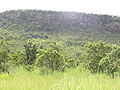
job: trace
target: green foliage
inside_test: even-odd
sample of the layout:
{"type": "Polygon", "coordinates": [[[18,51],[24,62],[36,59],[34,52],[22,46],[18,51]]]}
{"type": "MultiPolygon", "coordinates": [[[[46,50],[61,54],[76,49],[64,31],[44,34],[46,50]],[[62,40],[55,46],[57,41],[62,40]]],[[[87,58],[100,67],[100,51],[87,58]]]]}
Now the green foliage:
{"type": "MultiPolygon", "coordinates": [[[[70,30],[72,28],[74,30],[78,31],[80,29],[86,29],[90,28],[98,30],[107,30],[110,28],[106,26],[109,25],[111,23],[117,22],[120,23],[120,18],[118,17],[106,15],[101,15],[89,14],[74,12],[59,12],[51,11],[33,10],[10,10],[12,11],[7,11],[0,14],[0,27],[6,29],[14,30],[18,30],[33,31],[47,31],[51,33],[52,34],[54,32],[58,32],[64,30],[70,30]]],[[[110,31],[114,31],[116,29],[116,25],[112,25],[112,27],[110,31]]],[[[120,29],[117,29],[117,31],[120,31],[120,29]]],[[[118,24],[117,27],[119,27],[118,24]]]]}
{"type": "Polygon", "coordinates": [[[117,73],[120,73],[119,67],[120,65],[119,63],[120,59],[120,53],[119,46],[115,46],[109,45],[103,42],[93,43],[87,43],[86,45],[86,42],[90,41],[90,42],[102,40],[110,43],[114,43],[118,45],[120,45],[120,33],[113,33],[113,31],[116,32],[120,32],[120,18],[107,15],[98,15],[81,13],[71,12],[55,12],[51,11],[33,10],[11,10],[13,11],[8,11],[1,13],[0,14],[0,39],[4,39],[6,41],[0,41],[0,72],[7,71],[8,73],[9,66],[16,66],[23,65],[28,70],[33,70],[34,66],[36,65],[44,72],[52,72],[56,70],[60,71],[64,70],[65,67],[70,68],[74,68],[78,66],[79,65],[85,65],[87,69],[94,73],[99,72],[106,73],[113,76],[117,73]],[[28,40],[32,41],[27,43],[24,41],[30,41],[28,40]],[[54,42],[55,43],[51,44],[50,43],[54,41],[54,42]],[[10,45],[6,44],[8,43],[12,43],[10,45]],[[85,44],[85,48],[81,48],[84,46],[85,44]]]}
{"type": "Polygon", "coordinates": [[[77,67],[79,64],[79,60],[76,58],[70,58],[66,60],[66,67],[71,68],[77,67]]]}
{"type": "Polygon", "coordinates": [[[64,70],[64,59],[62,55],[60,53],[59,47],[55,44],[51,44],[49,48],[45,49],[40,49],[37,57],[37,66],[39,66],[39,67],[48,69],[52,71],[59,70],[59,71],[64,70]]]}
{"type": "Polygon", "coordinates": [[[24,45],[25,49],[26,58],[25,63],[26,65],[30,65],[34,64],[36,59],[37,49],[36,45],[32,44],[34,43],[29,42],[24,45]]]}
{"type": "Polygon", "coordinates": [[[95,43],[87,43],[89,44],[85,45],[87,54],[87,58],[85,59],[87,59],[85,63],[87,63],[86,65],[89,70],[94,73],[98,72],[107,73],[108,75],[112,75],[113,78],[115,75],[115,73],[119,73],[120,75],[120,47],[118,46],[113,45],[113,46],[106,44],[100,41],[101,42],[95,43]]]}
{"type": "Polygon", "coordinates": [[[105,57],[107,53],[109,53],[112,49],[109,45],[104,43],[104,42],[101,41],[97,43],[88,43],[85,45],[86,49],[87,56],[86,60],[87,58],[86,64],[87,62],[87,67],[90,71],[94,73],[102,71],[101,69],[102,69],[99,65],[100,60],[105,57]]]}
{"type": "Polygon", "coordinates": [[[25,53],[22,51],[15,51],[10,55],[10,59],[13,65],[16,66],[23,65],[24,62],[26,58],[25,57],[25,53]]]}
{"type": "Polygon", "coordinates": [[[113,50],[111,52],[106,55],[106,57],[102,58],[100,62],[100,65],[103,69],[105,74],[106,73],[110,75],[112,75],[113,78],[115,75],[115,73],[120,72],[120,47],[113,47],[113,50]]]}
{"type": "Polygon", "coordinates": [[[8,68],[10,67],[10,63],[9,56],[10,51],[8,47],[8,43],[4,42],[6,41],[1,40],[0,43],[0,72],[7,71],[9,74],[8,68]]]}

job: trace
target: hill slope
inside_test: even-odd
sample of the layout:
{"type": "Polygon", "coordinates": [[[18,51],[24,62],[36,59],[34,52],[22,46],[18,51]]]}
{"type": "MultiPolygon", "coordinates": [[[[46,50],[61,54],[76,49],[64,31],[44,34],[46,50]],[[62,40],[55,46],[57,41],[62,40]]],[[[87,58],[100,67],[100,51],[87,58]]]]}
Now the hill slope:
{"type": "Polygon", "coordinates": [[[0,38],[4,38],[7,40],[23,40],[35,38],[46,39],[50,37],[58,40],[64,40],[65,42],[69,42],[73,44],[78,42],[82,42],[102,40],[113,43],[119,44],[120,42],[120,21],[120,17],[105,15],[88,14],[75,12],[61,12],[51,11],[33,10],[10,10],[12,11],[8,11],[0,13],[0,38]]]}
{"type": "Polygon", "coordinates": [[[0,14],[0,27],[4,28],[15,29],[23,29],[29,31],[29,30],[32,31],[38,30],[38,31],[42,30],[49,31],[59,31],[68,29],[72,29],[76,30],[83,29],[92,28],[90,29],[104,30],[116,32],[120,32],[120,18],[115,16],[101,15],[89,14],[73,12],[59,12],[51,11],[33,10],[14,10],[10,11],[7,11],[0,14]]]}

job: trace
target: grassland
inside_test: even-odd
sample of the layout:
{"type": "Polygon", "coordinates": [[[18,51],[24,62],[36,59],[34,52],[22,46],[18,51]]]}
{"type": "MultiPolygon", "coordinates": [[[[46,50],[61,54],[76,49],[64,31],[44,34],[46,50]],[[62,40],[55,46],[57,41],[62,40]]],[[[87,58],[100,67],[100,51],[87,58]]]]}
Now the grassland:
{"type": "Polygon", "coordinates": [[[0,74],[0,90],[120,90],[120,77],[118,77],[114,78],[114,79],[107,76],[103,74],[90,74],[90,73],[85,71],[81,69],[70,69],[63,73],[57,72],[55,72],[51,74],[40,74],[38,70],[33,70],[35,71],[29,72],[27,71],[22,68],[18,68],[14,70],[12,70],[10,75],[3,73],[4,74],[0,74]]]}

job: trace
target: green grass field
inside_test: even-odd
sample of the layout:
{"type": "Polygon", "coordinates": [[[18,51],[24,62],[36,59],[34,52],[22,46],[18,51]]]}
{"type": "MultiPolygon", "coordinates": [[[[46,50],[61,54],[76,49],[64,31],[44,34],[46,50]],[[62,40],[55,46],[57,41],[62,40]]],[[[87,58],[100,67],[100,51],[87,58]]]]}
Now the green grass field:
{"type": "Polygon", "coordinates": [[[120,90],[120,78],[118,77],[117,77],[113,79],[103,74],[91,74],[88,72],[83,71],[85,70],[75,69],[71,69],[63,73],[57,72],[52,73],[54,74],[42,74],[44,75],[39,74],[38,70],[37,70],[30,72],[26,71],[21,68],[11,71],[11,75],[5,74],[0,74],[0,90],[120,90]]]}

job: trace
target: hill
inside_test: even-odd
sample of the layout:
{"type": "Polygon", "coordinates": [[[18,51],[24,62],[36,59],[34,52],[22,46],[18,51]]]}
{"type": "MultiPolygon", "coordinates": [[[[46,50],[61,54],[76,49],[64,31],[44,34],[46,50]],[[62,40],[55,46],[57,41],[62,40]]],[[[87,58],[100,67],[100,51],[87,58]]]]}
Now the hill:
{"type": "Polygon", "coordinates": [[[67,29],[72,29],[76,30],[89,28],[94,29],[101,30],[105,30],[115,32],[120,32],[120,17],[105,15],[88,14],[75,12],[59,12],[51,11],[33,10],[11,10],[13,11],[8,11],[1,13],[0,14],[0,18],[1,24],[0,22],[0,27],[4,28],[15,29],[23,29],[29,31],[33,31],[37,30],[39,31],[43,30],[48,31],[61,31],[67,29]]]}
{"type": "Polygon", "coordinates": [[[84,13],[74,12],[57,12],[53,11],[31,10],[11,10],[13,11],[8,11],[0,13],[0,90],[40,90],[38,89],[45,90],[51,89],[64,90],[75,90],[79,89],[84,90],[88,90],[88,88],[94,90],[111,90],[109,89],[115,90],[119,90],[120,86],[120,83],[118,83],[120,80],[120,25],[120,17],[105,15],[88,14],[84,13]]]}
{"type": "Polygon", "coordinates": [[[33,10],[10,10],[12,11],[7,11],[0,13],[0,30],[1,34],[0,38],[4,38],[7,40],[11,40],[15,39],[25,41],[23,40],[34,38],[46,39],[50,37],[60,40],[62,40],[66,42],[70,42],[72,46],[73,45],[79,42],[83,43],[89,41],[93,41],[102,40],[113,43],[119,44],[120,40],[119,41],[120,35],[120,17],[107,15],[88,14],[84,13],[74,12],[61,12],[51,11],[33,10]]]}

